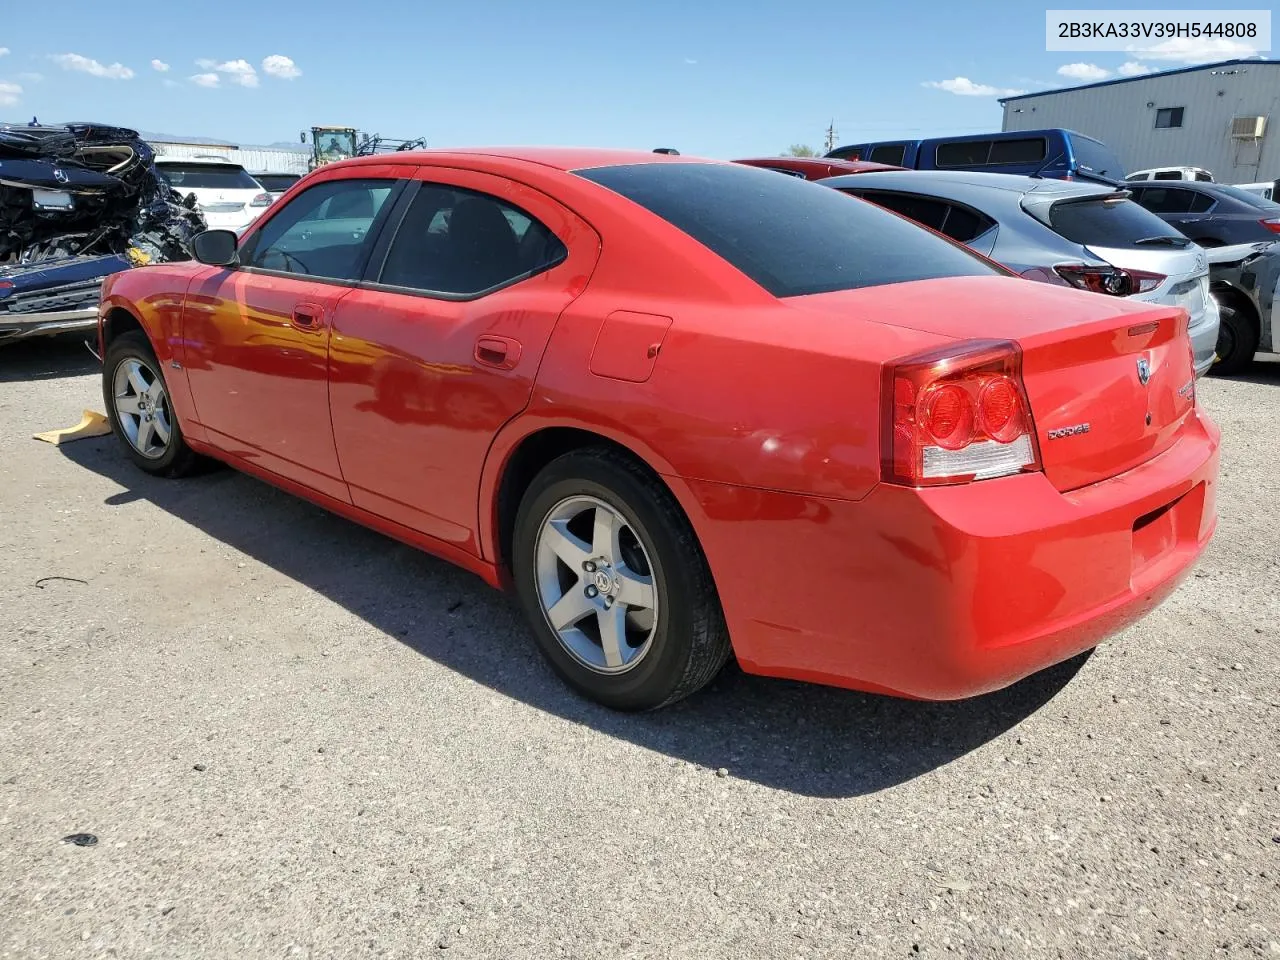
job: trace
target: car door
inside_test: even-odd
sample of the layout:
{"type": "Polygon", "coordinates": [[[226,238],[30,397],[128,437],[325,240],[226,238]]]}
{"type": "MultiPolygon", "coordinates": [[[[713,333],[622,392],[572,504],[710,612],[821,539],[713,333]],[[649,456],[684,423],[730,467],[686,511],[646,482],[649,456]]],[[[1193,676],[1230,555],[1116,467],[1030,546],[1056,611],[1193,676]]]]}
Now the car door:
{"type": "Polygon", "coordinates": [[[362,287],[341,300],[334,315],[330,353],[330,408],[339,461],[355,505],[477,555],[477,496],[484,459],[498,430],[528,405],[538,365],[559,315],[583,290],[599,255],[599,238],[585,222],[544,194],[497,176],[425,166],[397,204],[396,218],[375,251],[362,287]]]}
{"type": "Polygon", "coordinates": [[[211,441],[235,456],[336,499],[350,501],[334,445],[328,407],[328,354],[330,329],[336,307],[361,277],[375,236],[403,185],[391,167],[362,169],[360,179],[330,177],[297,194],[243,241],[237,268],[211,268],[192,282],[183,316],[186,369],[197,414],[211,441]]]}

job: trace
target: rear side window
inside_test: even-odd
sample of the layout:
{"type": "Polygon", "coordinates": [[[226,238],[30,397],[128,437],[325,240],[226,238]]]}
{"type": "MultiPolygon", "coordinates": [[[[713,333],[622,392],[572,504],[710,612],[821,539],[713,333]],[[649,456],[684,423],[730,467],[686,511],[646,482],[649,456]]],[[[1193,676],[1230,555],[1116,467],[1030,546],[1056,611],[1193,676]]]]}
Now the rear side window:
{"type": "Polygon", "coordinates": [[[629,199],[686,233],[777,297],[789,297],[941,277],[996,275],[998,271],[967,251],[896,216],[827,187],[736,164],[653,163],[588,169],[576,173],[629,199]]]}
{"type": "Polygon", "coordinates": [[[941,167],[952,167],[981,166],[986,165],[991,147],[991,141],[969,141],[939,144],[936,150],[936,166],[941,167]]]}
{"type": "Polygon", "coordinates": [[[541,271],[562,261],[568,252],[562,242],[544,225],[518,208],[487,194],[448,186],[424,183],[409,205],[391,243],[378,280],[382,284],[442,295],[446,298],[472,297],[541,271]]]}
{"type": "Polygon", "coordinates": [[[1159,180],[1178,181],[1184,179],[1180,171],[1163,171],[1155,173],[1152,179],[1159,180]]]}
{"type": "Polygon", "coordinates": [[[847,191],[854,195],[900,214],[940,232],[961,243],[968,243],[996,225],[994,220],[969,208],[938,199],[909,194],[880,191],[847,191]]]}
{"type": "Polygon", "coordinates": [[[1183,237],[1180,233],[1152,213],[1130,200],[1111,197],[1085,200],[1062,201],[1053,205],[1050,212],[1050,226],[1058,234],[1076,243],[1113,248],[1128,248],[1138,246],[1137,241],[1157,237],[1183,237]]]}
{"type": "Polygon", "coordinates": [[[260,185],[241,167],[233,164],[181,164],[165,163],[155,165],[160,176],[176,189],[215,189],[258,190],[260,185]]]}
{"type": "Polygon", "coordinates": [[[862,148],[859,146],[848,146],[835,149],[826,154],[826,158],[831,159],[854,160],[862,159],[862,148]]]}
{"type": "Polygon", "coordinates": [[[1194,193],[1190,205],[1189,212],[1194,213],[1206,213],[1214,207],[1215,203],[1213,198],[1207,194],[1203,193],[1194,193]]]}
{"type": "Polygon", "coordinates": [[[965,141],[939,144],[936,150],[936,166],[941,167],[975,167],[1016,164],[1038,163],[1046,157],[1046,143],[1043,137],[1000,139],[977,141],[965,141]]]}
{"type": "Polygon", "coordinates": [[[1040,162],[1045,158],[1046,146],[1044,138],[1028,138],[1024,139],[993,140],[989,160],[990,165],[1040,162]]]}
{"type": "Polygon", "coordinates": [[[891,144],[878,146],[872,149],[868,158],[869,161],[891,165],[900,166],[904,165],[906,149],[906,144],[891,144]]]}
{"type": "Polygon", "coordinates": [[[1195,180],[1201,182],[1212,182],[1212,176],[1202,171],[1197,171],[1195,175],[1195,180]]]}

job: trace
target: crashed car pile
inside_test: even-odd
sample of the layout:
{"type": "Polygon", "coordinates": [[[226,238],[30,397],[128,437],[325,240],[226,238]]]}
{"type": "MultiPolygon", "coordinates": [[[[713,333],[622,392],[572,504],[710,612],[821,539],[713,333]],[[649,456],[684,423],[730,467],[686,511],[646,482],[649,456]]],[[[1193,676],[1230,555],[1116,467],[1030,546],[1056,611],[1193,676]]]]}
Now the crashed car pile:
{"type": "Polygon", "coordinates": [[[153,151],[134,130],[91,123],[73,123],[64,125],[0,125],[0,343],[30,335],[94,327],[101,282],[108,275],[143,264],[189,259],[188,242],[206,227],[194,197],[182,198],[157,174],[153,151]]]}

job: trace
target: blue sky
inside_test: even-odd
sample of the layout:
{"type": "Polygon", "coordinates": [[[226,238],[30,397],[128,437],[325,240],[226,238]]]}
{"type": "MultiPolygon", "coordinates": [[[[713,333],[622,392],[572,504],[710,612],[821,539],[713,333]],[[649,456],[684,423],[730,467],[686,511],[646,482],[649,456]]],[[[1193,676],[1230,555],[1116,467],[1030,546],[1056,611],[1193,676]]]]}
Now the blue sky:
{"type": "Polygon", "coordinates": [[[1044,7],[1019,2],[927,0],[917,3],[753,3],[692,0],[621,4],[567,0],[426,3],[407,0],[314,0],[281,6],[256,2],[103,4],[101,0],[62,0],[54,18],[34,13],[0,19],[0,117],[4,121],[92,120],[171,134],[215,137],[245,144],[293,140],[312,124],[348,125],[391,137],[426,137],[430,145],[561,144],[631,147],[675,146],[685,153],[726,158],[779,153],[795,142],[820,147],[826,125],[833,119],[841,142],[999,130],[1001,119],[997,96],[1231,57],[1237,50],[1198,46],[1139,60],[1116,53],[1045,53],[1044,7]]]}

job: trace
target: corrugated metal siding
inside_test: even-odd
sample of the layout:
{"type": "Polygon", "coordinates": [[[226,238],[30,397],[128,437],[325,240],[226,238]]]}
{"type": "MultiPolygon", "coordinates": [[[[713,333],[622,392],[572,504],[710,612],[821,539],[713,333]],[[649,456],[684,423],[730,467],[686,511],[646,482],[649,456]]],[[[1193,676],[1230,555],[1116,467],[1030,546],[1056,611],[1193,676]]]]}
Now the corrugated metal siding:
{"type": "Polygon", "coordinates": [[[1112,146],[1127,171],[1160,166],[1198,166],[1210,170],[1218,181],[1230,184],[1280,179],[1280,63],[1263,62],[1139,79],[1129,82],[1085,89],[1048,92],[1041,96],[1027,96],[1004,104],[1004,131],[1044,128],[1071,128],[1112,146]],[[1229,135],[1233,116],[1267,116],[1267,131],[1260,142],[1233,141],[1229,135]],[[1154,128],[1157,108],[1184,107],[1183,127],[1171,129],[1154,128]]]}
{"type": "Polygon", "coordinates": [[[150,144],[158,155],[188,158],[203,156],[221,156],[244,167],[249,173],[293,173],[304,174],[308,172],[308,152],[270,148],[193,144],[177,144],[156,141],[150,144]]]}

